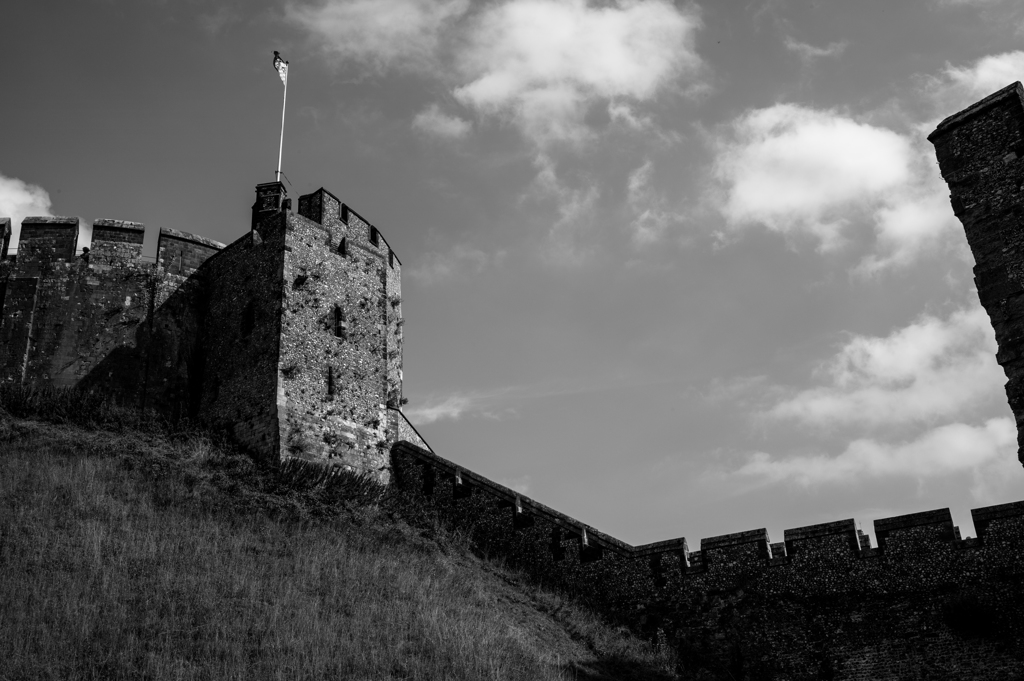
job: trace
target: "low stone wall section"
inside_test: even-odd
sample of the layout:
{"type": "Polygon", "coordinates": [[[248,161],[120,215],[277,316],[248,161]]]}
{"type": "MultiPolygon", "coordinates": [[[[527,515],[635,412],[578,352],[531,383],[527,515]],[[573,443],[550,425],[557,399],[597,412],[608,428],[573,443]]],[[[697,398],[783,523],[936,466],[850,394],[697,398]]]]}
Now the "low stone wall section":
{"type": "Polygon", "coordinates": [[[772,544],[765,528],[702,539],[699,551],[689,551],[683,538],[634,547],[405,441],[392,447],[393,482],[408,511],[418,519],[433,518],[465,533],[482,554],[501,557],[542,583],[553,585],[638,633],[675,647],[690,670],[705,670],[712,678],[871,679],[896,678],[1013,678],[1024,670],[1024,501],[973,510],[979,537],[962,541],[947,509],[876,520],[877,548],[870,547],[852,519],[787,530],[783,542],[772,544]]]}

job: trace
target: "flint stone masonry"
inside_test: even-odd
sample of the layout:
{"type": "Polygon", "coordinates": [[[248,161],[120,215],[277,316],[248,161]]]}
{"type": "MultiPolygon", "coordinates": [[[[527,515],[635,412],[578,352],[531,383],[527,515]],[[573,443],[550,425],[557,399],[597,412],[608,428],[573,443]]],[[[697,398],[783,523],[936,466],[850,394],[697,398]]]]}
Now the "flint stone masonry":
{"type": "Polygon", "coordinates": [[[942,176],[948,185],[953,212],[960,219],[976,261],[974,271],[980,302],[990,316],[999,348],[997,359],[1007,376],[1006,393],[1018,427],[1018,456],[1024,464],[1024,339],[1024,208],[1022,189],[1024,180],[1024,89],[1018,81],[941,122],[928,138],[934,145],[942,176]]]}
{"type": "Polygon", "coordinates": [[[120,220],[100,219],[94,221],[89,261],[97,265],[113,265],[141,261],[145,228],[143,224],[120,220]]]}
{"type": "Polygon", "coordinates": [[[772,544],[766,530],[759,529],[702,539],[699,551],[689,551],[683,538],[634,547],[409,443],[401,441],[392,448],[393,483],[408,515],[421,521],[433,518],[466,533],[481,553],[502,557],[538,581],[561,589],[636,632],[675,647],[692,678],[741,679],[1011,679],[1024,672],[1024,501],[972,511],[980,537],[961,541],[947,509],[877,520],[874,529],[882,541],[878,549],[865,546],[852,519],[786,530],[784,542],[772,544]]]}
{"type": "MultiPolygon", "coordinates": [[[[414,432],[401,415],[402,380],[400,263],[379,231],[323,188],[298,200],[309,216],[292,213],[283,185],[275,182],[258,185],[249,232],[228,246],[195,234],[161,228],[156,263],[141,259],[145,225],[112,219],[95,220],[89,257],[75,257],[78,218],[25,218],[18,258],[4,258],[0,266],[0,381],[78,388],[102,392],[123,403],[174,420],[188,418],[228,433],[260,458],[277,463],[293,458],[319,462],[388,480],[390,437],[414,432]],[[338,252],[343,238],[349,249],[338,252]]],[[[10,219],[0,222],[0,236],[9,239],[10,219]]]]}

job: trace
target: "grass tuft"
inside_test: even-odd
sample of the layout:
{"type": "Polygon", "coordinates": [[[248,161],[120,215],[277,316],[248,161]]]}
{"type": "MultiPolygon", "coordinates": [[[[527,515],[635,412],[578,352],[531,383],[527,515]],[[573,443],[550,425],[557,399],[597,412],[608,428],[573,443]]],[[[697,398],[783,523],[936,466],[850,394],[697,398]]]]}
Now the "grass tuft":
{"type": "Polygon", "coordinates": [[[376,482],[348,473],[297,468],[281,472],[259,467],[247,457],[196,431],[159,432],[117,423],[117,432],[103,428],[110,413],[101,400],[86,408],[70,392],[18,392],[0,389],[0,559],[5,577],[0,582],[0,679],[340,679],[373,680],[496,679],[523,680],[672,679],[673,659],[560,596],[531,585],[520,575],[473,555],[464,539],[441,528],[415,529],[393,516],[376,482]]]}

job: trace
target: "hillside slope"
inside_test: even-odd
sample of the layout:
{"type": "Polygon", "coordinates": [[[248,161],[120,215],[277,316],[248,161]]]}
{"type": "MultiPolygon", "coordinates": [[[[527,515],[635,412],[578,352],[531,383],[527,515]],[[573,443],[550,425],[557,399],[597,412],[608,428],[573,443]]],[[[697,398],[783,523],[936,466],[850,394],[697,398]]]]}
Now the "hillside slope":
{"type": "Polygon", "coordinates": [[[376,498],[380,491],[353,478],[306,489],[286,484],[248,459],[197,434],[155,435],[126,427],[116,432],[16,418],[0,410],[0,604],[0,679],[492,679],[674,679],[670,655],[613,628],[555,594],[530,586],[512,571],[472,555],[463,540],[440,529],[415,529],[395,519],[376,498]]]}

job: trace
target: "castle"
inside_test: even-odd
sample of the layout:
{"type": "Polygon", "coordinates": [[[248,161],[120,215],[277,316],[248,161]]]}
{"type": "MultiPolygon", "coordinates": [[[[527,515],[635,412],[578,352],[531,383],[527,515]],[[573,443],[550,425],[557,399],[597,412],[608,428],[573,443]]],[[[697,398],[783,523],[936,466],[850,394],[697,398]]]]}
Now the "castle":
{"type": "MultiPolygon", "coordinates": [[[[379,230],[324,189],[301,197],[294,213],[281,184],[258,184],[249,233],[227,247],[191,234],[161,229],[156,263],[141,260],[142,226],[132,223],[96,220],[88,260],[75,257],[77,219],[26,218],[16,261],[6,257],[11,224],[5,222],[1,276],[0,380],[101,390],[124,402],[174,418],[188,417],[227,432],[259,458],[308,470],[344,467],[389,482],[408,516],[432,517],[465,532],[477,548],[521,568],[539,581],[556,586],[644,636],[673,647],[694,679],[1024,679],[1024,501],[972,510],[977,537],[962,539],[947,508],[874,521],[877,546],[850,519],[787,530],[782,541],[772,542],[764,528],[703,539],[694,551],[683,537],[634,547],[434,454],[402,414],[401,264],[379,230]]],[[[979,297],[992,319],[1019,433],[1024,433],[1024,124],[1024,88],[1017,82],[942,122],[930,136],[975,257],[979,297]]]]}
{"type": "Polygon", "coordinates": [[[156,262],[142,259],[143,224],[116,220],[95,220],[89,253],[77,258],[78,218],[25,218],[16,259],[9,259],[10,219],[0,222],[3,238],[3,268],[0,272],[0,381],[80,387],[108,394],[121,403],[176,420],[186,417],[227,433],[256,456],[275,463],[293,458],[322,461],[387,480],[389,446],[400,439],[426,446],[402,414],[402,362],[401,263],[381,232],[325,189],[300,197],[296,213],[281,182],[258,184],[249,233],[229,245],[171,229],[160,229],[156,262]]]}

